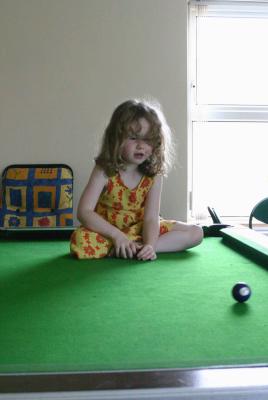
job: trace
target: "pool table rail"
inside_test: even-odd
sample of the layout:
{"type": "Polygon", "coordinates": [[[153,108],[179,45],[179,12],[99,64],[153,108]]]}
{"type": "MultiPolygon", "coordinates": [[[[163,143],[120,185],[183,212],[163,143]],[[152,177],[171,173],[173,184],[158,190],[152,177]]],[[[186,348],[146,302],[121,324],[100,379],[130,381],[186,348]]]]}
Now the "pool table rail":
{"type": "Polygon", "coordinates": [[[197,369],[193,368],[189,369],[170,369],[115,371],[89,372],[78,372],[38,373],[0,374],[0,393],[32,393],[59,392],[109,390],[177,388],[191,388],[206,389],[219,388],[264,387],[268,389],[268,365],[261,365],[257,365],[235,366],[203,368],[197,369]]]}

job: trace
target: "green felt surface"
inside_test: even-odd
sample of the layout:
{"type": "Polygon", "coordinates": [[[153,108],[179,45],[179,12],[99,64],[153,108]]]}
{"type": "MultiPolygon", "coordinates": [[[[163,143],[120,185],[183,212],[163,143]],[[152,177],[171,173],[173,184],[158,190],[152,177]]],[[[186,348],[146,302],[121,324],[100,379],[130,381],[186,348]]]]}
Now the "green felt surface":
{"type": "Polygon", "coordinates": [[[90,261],[79,261],[69,256],[69,246],[67,241],[0,241],[0,300],[1,314],[0,337],[0,372],[98,370],[192,367],[219,365],[263,363],[268,361],[268,322],[267,315],[268,293],[268,271],[255,263],[225,246],[220,238],[206,238],[200,246],[186,252],[160,255],[155,262],[108,259],[90,261]],[[246,281],[252,288],[253,293],[249,303],[236,304],[231,296],[231,287],[238,281],[246,281]]]}

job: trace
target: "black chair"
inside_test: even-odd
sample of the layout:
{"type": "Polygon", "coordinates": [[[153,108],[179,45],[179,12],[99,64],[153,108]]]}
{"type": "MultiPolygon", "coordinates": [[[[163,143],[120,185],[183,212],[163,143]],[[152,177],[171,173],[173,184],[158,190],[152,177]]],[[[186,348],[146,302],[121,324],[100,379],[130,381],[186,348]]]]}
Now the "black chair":
{"type": "Polygon", "coordinates": [[[263,199],[255,205],[251,212],[249,219],[249,228],[252,229],[252,222],[253,218],[257,219],[257,220],[262,222],[268,224],[268,197],[263,199]]]}

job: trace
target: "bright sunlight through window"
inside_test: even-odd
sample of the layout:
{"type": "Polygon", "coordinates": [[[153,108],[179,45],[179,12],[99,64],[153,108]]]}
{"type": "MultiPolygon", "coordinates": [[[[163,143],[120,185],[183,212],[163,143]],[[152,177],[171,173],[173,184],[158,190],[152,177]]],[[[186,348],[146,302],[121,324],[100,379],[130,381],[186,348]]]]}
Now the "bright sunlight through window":
{"type": "Polygon", "coordinates": [[[266,52],[268,32],[268,3],[229,1],[191,1],[189,8],[189,76],[190,98],[189,104],[190,120],[189,132],[191,168],[191,205],[192,217],[205,210],[208,205],[213,206],[221,216],[232,217],[247,217],[254,205],[263,198],[268,196],[268,164],[267,160],[268,140],[268,58],[266,52]]]}

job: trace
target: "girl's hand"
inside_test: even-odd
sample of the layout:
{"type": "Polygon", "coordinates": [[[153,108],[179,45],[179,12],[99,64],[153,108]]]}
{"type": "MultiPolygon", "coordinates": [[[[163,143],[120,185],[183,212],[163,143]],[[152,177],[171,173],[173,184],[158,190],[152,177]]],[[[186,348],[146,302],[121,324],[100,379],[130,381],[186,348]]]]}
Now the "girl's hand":
{"type": "Polygon", "coordinates": [[[121,258],[133,258],[136,254],[139,248],[140,248],[137,244],[136,242],[129,240],[127,236],[124,233],[120,232],[113,240],[114,246],[113,253],[116,257],[121,258]]]}
{"type": "Polygon", "coordinates": [[[152,245],[148,244],[147,244],[142,247],[142,248],[137,254],[137,259],[140,260],[154,260],[158,257],[157,256],[154,249],[152,245]]]}

